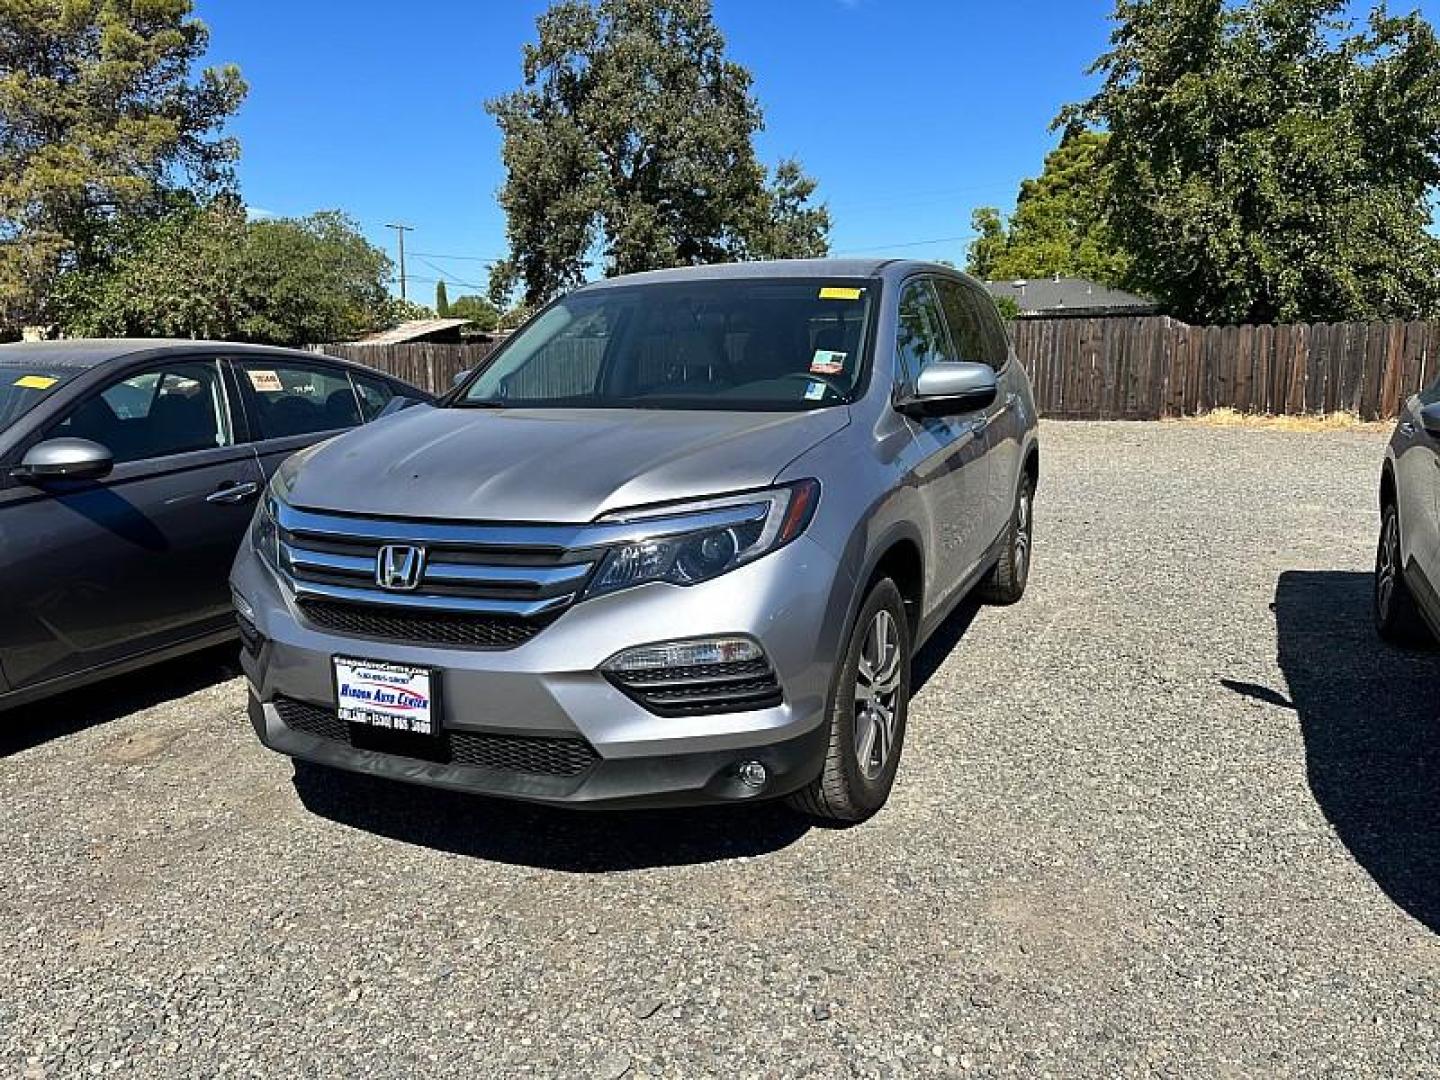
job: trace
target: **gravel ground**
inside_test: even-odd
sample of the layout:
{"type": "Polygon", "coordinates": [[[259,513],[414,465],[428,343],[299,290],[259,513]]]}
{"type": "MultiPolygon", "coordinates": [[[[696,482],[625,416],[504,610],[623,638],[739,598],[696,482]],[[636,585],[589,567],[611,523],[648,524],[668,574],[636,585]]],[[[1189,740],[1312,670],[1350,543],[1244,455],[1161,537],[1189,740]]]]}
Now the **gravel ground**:
{"type": "Polygon", "coordinates": [[[1047,424],[1036,569],[1028,599],[1013,609],[961,610],[922,657],[907,753],[890,807],[852,831],[812,829],[776,808],[622,816],[538,810],[301,771],[256,745],[243,714],[244,689],[223,657],[204,656],[6,718],[0,749],[0,920],[0,1075],[456,1076],[1341,1075],[1440,1074],[1440,736],[1436,736],[1438,654],[1399,654],[1374,643],[1366,603],[1382,438],[1368,434],[1304,435],[1170,425],[1047,424]]]}

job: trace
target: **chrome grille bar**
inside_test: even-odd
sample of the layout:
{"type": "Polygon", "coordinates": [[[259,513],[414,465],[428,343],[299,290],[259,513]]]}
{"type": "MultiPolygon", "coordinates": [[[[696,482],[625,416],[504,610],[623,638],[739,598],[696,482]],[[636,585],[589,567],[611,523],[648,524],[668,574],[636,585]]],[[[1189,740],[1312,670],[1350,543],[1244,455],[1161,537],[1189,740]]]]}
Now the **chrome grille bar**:
{"type": "Polygon", "coordinates": [[[500,598],[471,598],[460,596],[438,596],[419,593],[388,592],[378,589],[363,589],[299,580],[293,582],[297,597],[348,601],[371,606],[511,616],[530,618],[553,613],[569,606],[575,599],[574,594],[535,600],[511,600],[500,598]]]}

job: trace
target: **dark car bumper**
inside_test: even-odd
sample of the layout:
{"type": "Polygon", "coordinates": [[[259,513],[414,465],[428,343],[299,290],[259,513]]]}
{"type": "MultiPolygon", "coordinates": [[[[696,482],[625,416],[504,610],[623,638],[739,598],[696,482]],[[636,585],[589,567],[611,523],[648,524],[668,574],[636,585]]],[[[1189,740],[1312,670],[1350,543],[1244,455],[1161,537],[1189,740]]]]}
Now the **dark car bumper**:
{"type": "Polygon", "coordinates": [[[597,755],[569,776],[526,771],[523,754],[496,757],[518,757],[518,768],[500,761],[493,765],[459,764],[444,744],[416,744],[414,757],[390,747],[375,750],[355,745],[367,737],[336,721],[324,734],[289,727],[274,704],[265,706],[251,693],[248,713],[258,737],[268,748],[291,757],[344,770],[421,785],[476,794],[541,803],[597,807],[616,806],[690,806],[751,801],[779,797],[803,787],[820,774],[828,747],[828,725],[822,724],[798,738],[749,748],[647,757],[603,759],[597,755]],[[762,787],[749,786],[740,779],[739,766],[756,760],[764,766],[768,777],[762,787]]]}

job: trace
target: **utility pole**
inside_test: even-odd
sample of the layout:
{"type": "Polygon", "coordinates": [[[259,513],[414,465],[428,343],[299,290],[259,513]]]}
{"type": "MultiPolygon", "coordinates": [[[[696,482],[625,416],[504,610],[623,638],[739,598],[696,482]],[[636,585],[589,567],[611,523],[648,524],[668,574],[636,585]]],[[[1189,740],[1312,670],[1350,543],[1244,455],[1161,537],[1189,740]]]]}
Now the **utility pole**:
{"type": "Polygon", "coordinates": [[[413,231],[413,227],[404,224],[392,223],[384,226],[396,230],[398,239],[399,270],[400,280],[400,294],[402,300],[408,300],[405,254],[405,241],[404,236],[407,231],[413,231]]]}

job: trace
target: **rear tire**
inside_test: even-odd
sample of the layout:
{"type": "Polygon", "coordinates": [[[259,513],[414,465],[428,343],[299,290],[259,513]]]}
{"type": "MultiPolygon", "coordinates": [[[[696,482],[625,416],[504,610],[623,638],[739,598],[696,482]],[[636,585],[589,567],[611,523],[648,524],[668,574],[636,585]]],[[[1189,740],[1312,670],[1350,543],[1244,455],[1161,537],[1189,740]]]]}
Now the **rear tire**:
{"type": "Polygon", "coordinates": [[[983,602],[994,605],[1010,605],[1018,602],[1025,594],[1033,553],[1033,482],[1028,471],[1022,474],[1010,520],[1004,535],[1003,550],[998,561],[978,587],[977,594],[983,602]]]}
{"type": "Polygon", "coordinates": [[[831,695],[830,738],[823,772],[809,785],[789,797],[790,806],[804,814],[828,822],[855,823],[868,819],[886,803],[892,789],[904,742],[911,682],[912,641],[903,599],[895,583],[886,577],[872,586],[852,627],[843,659],[837,668],[831,695]]]}
{"type": "Polygon", "coordinates": [[[1400,544],[1400,531],[1397,505],[1392,501],[1382,508],[1382,525],[1376,560],[1373,609],[1377,631],[1382,639],[1395,645],[1414,646],[1430,643],[1431,637],[1405,579],[1400,544]]]}

